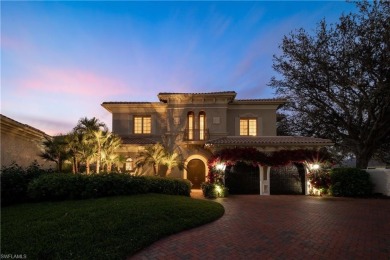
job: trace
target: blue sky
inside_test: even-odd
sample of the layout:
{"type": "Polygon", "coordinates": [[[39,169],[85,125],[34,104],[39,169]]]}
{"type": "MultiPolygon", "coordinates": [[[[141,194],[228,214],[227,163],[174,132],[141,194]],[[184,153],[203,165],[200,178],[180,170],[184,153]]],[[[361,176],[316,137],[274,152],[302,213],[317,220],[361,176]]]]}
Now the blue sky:
{"type": "Polygon", "coordinates": [[[331,23],[336,21],[342,12],[347,13],[355,9],[353,4],[340,1],[268,1],[246,2],[92,2],[13,2],[1,1],[1,114],[51,134],[65,133],[70,131],[81,117],[96,117],[103,121],[111,128],[111,114],[99,105],[105,101],[157,101],[158,92],[204,92],[233,90],[238,93],[238,98],[272,98],[274,91],[267,86],[272,76],[279,76],[272,70],[272,54],[281,54],[278,48],[283,36],[301,27],[312,33],[318,22],[324,18],[331,23]]]}

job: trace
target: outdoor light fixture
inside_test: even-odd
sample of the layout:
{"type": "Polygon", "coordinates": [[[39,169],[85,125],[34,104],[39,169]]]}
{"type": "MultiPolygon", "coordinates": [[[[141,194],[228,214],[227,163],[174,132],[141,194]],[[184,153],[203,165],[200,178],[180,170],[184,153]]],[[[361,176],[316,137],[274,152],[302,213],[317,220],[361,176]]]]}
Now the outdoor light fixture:
{"type": "Polygon", "coordinates": [[[321,166],[317,163],[313,163],[315,164],[310,164],[308,165],[310,170],[318,170],[320,167],[321,166]]]}
{"type": "Polygon", "coordinates": [[[219,163],[216,165],[216,169],[220,171],[224,171],[226,167],[227,166],[223,163],[219,163]]]}
{"type": "Polygon", "coordinates": [[[215,187],[217,193],[220,194],[221,194],[222,190],[221,186],[217,185],[215,187]]]}

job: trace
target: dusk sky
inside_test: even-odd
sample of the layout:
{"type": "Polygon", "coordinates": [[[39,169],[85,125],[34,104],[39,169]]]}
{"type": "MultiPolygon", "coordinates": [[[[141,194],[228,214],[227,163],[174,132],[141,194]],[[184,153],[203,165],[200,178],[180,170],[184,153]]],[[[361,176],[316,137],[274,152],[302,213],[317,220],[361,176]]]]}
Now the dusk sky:
{"type": "Polygon", "coordinates": [[[237,98],[272,98],[274,90],[267,86],[272,76],[279,76],[272,70],[272,55],[281,53],[278,48],[285,34],[300,28],[313,33],[317,23],[324,18],[331,23],[336,21],[342,12],[347,13],[355,9],[354,4],[338,1],[318,1],[196,2],[13,2],[1,1],[1,114],[37,128],[51,135],[70,132],[81,117],[97,117],[111,127],[111,114],[100,105],[105,101],[157,101],[158,92],[192,92],[237,91],[237,98]]]}

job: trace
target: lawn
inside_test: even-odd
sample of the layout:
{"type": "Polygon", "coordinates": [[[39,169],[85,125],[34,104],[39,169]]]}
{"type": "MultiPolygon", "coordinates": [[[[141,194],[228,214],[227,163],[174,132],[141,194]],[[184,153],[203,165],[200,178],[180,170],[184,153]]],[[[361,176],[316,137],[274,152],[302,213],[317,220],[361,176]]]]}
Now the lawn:
{"type": "Polygon", "coordinates": [[[103,198],[86,200],[24,204],[2,208],[1,217],[1,254],[24,255],[29,259],[122,259],[149,245],[162,237],[204,224],[217,219],[223,215],[225,209],[219,203],[203,200],[198,200],[183,196],[153,194],[103,198]]]}

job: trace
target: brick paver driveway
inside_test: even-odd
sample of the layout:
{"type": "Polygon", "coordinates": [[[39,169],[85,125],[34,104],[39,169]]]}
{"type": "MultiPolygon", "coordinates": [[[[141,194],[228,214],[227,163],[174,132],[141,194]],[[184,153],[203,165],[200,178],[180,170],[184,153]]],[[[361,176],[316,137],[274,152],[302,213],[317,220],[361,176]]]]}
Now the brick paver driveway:
{"type": "Polygon", "coordinates": [[[157,242],[135,255],[130,259],[390,259],[390,200],[376,199],[327,198],[304,196],[279,196],[238,195],[216,200],[225,207],[225,215],[215,222],[168,237],[157,242]]]}

